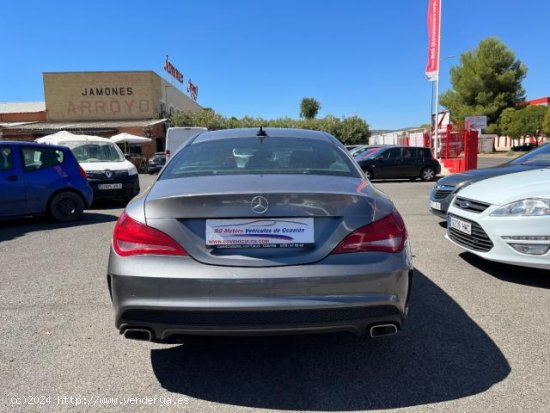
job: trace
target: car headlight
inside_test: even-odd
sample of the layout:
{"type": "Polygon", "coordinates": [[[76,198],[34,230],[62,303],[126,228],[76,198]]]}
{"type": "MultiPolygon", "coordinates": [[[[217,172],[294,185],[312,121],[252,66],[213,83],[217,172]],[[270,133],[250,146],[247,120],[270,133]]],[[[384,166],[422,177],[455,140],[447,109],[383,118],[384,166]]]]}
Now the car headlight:
{"type": "Polygon", "coordinates": [[[541,216],[550,215],[550,199],[535,198],[531,198],[514,202],[501,207],[492,212],[490,216],[504,217],[509,216],[541,216]]]}
{"type": "Polygon", "coordinates": [[[137,168],[135,166],[131,166],[130,168],[129,166],[128,173],[130,176],[138,174],[137,168]]]}

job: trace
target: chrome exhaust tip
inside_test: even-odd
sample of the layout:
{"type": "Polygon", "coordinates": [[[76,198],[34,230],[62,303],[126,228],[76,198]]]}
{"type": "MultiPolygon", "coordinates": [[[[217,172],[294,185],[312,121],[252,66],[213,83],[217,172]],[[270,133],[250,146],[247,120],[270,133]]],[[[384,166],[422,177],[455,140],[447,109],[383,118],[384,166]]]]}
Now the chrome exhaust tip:
{"type": "Polygon", "coordinates": [[[370,335],[370,337],[374,338],[375,337],[388,336],[397,334],[398,329],[396,325],[394,324],[378,324],[370,327],[369,331],[370,335]]]}
{"type": "Polygon", "coordinates": [[[124,330],[123,334],[125,338],[130,339],[144,341],[151,341],[152,339],[152,335],[151,331],[147,329],[135,328],[128,328],[124,330]]]}

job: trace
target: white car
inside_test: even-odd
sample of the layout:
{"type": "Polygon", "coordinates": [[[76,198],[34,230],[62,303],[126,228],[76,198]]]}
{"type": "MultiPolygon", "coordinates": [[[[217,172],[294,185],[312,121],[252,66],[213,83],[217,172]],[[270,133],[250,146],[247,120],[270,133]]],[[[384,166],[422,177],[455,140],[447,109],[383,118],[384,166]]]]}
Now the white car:
{"type": "Polygon", "coordinates": [[[110,140],[103,137],[73,134],[64,130],[55,134],[36,139],[35,142],[65,146],[69,147],[86,173],[88,181],[93,190],[94,200],[119,198],[128,201],[140,192],[139,178],[137,169],[131,162],[127,160],[118,146],[110,140]]]}
{"type": "Polygon", "coordinates": [[[538,169],[529,171],[495,177],[475,183],[463,189],[454,199],[448,211],[447,230],[446,238],[452,242],[470,252],[488,260],[510,264],[536,268],[550,269],[550,169],[538,169]]]}

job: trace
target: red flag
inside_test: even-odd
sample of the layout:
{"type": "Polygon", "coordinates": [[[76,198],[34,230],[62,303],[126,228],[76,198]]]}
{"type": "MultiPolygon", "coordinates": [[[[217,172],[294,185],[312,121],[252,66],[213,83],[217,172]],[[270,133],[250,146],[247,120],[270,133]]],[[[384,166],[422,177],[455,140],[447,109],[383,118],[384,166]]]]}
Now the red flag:
{"type": "Polygon", "coordinates": [[[440,29],[440,16],[441,0],[429,0],[429,3],[427,16],[428,36],[429,40],[428,49],[428,61],[425,73],[429,81],[433,81],[437,79],[439,68],[440,29]]]}

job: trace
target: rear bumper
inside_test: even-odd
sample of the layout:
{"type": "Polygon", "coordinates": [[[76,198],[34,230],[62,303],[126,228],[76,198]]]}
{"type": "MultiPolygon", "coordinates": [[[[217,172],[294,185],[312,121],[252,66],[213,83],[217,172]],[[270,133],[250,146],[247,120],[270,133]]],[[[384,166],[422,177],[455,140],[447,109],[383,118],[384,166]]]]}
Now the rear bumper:
{"type": "Polygon", "coordinates": [[[352,307],[344,307],[287,310],[283,303],[277,308],[266,310],[252,310],[248,311],[228,309],[222,310],[139,310],[129,310],[123,313],[117,326],[122,334],[127,329],[137,328],[149,330],[155,339],[165,339],[175,335],[258,335],[331,332],[344,331],[360,335],[368,331],[369,326],[376,324],[395,324],[399,330],[404,322],[404,315],[394,306],[387,305],[352,307]]]}
{"type": "Polygon", "coordinates": [[[173,272],[170,265],[161,266],[155,265],[156,271],[147,276],[147,257],[122,258],[111,252],[108,280],[115,312],[115,324],[121,333],[130,328],[146,329],[152,333],[153,339],[162,339],[181,334],[218,335],[245,335],[345,331],[362,334],[373,324],[390,323],[400,328],[406,319],[412,279],[412,268],[409,250],[398,254],[368,253],[331,256],[319,263],[311,265],[264,268],[211,266],[198,263],[189,258],[175,258],[181,261],[179,275],[173,272]],[[141,269],[137,276],[121,275],[123,267],[130,271],[141,269]]]}

